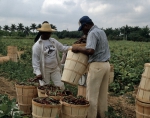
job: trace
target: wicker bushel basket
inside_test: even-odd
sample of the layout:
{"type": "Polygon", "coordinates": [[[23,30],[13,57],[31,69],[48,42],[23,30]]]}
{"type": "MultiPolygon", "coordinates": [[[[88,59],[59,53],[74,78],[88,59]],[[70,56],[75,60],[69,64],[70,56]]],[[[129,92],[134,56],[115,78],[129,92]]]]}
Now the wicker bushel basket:
{"type": "Polygon", "coordinates": [[[24,54],[24,51],[17,51],[18,58],[20,59],[22,54],[24,54]]]}
{"type": "Polygon", "coordinates": [[[2,56],[4,57],[0,57],[0,63],[6,62],[10,60],[10,57],[8,56],[2,56]]]}
{"type": "Polygon", "coordinates": [[[111,84],[114,80],[114,67],[111,63],[110,66],[110,72],[109,79],[109,83],[107,84],[111,84]]]}
{"type": "Polygon", "coordinates": [[[136,118],[150,118],[150,104],[144,103],[137,100],[136,101],[136,105],[135,103],[136,111],[136,118]]]}
{"type": "Polygon", "coordinates": [[[15,86],[16,90],[17,98],[19,109],[19,110],[23,111],[25,114],[31,114],[32,110],[32,99],[36,97],[37,97],[37,87],[33,86],[29,86],[21,85],[16,84],[15,86]]]}
{"type": "Polygon", "coordinates": [[[15,46],[7,46],[7,54],[17,54],[17,47],[15,46]]]}
{"type": "MultiPolygon", "coordinates": [[[[66,62],[65,63],[63,72],[62,76],[61,81],[74,85],[77,85],[79,80],[84,73],[87,67],[88,61],[88,56],[84,54],[80,53],[73,53],[70,49],[67,54],[66,62]]],[[[85,44],[75,44],[73,45],[78,46],[85,47],[85,44]]]]}
{"type": "Polygon", "coordinates": [[[145,70],[142,75],[142,76],[138,89],[136,97],[139,101],[147,103],[150,103],[150,63],[146,63],[145,66],[145,70]]]}
{"type": "Polygon", "coordinates": [[[78,85],[78,95],[76,96],[82,96],[86,98],[86,86],[84,86],[78,85]]]}
{"type": "Polygon", "coordinates": [[[7,56],[9,56],[11,61],[16,62],[18,62],[17,52],[16,54],[9,54],[8,52],[7,56]]]}
{"type": "Polygon", "coordinates": [[[61,104],[55,105],[51,105],[38,103],[32,100],[32,114],[33,118],[56,118],[56,116],[59,116],[62,104],[61,106],[61,104]]]}
{"type": "Polygon", "coordinates": [[[138,89],[136,97],[138,100],[146,103],[150,103],[150,83],[149,85],[150,81],[150,78],[147,77],[142,75],[142,78],[139,86],[138,89]]]}
{"type": "Polygon", "coordinates": [[[50,97],[57,100],[61,100],[62,96],[49,96],[46,92],[45,95],[46,97],[50,97]]]}
{"type": "Polygon", "coordinates": [[[62,118],[86,118],[89,106],[89,104],[85,105],[75,105],[64,102],[62,102],[62,114],[61,112],[62,118]]]}
{"type": "Polygon", "coordinates": [[[37,87],[38,97],[46,97],[45,94],[45,90],[42,90],[37,87]]]}
{"type": "Polygon", "coordinates": [[[143,76],[147,76],[145,77],[150,78],[150,63],[145,63],[144,65],[144,69],[143,76]]]}

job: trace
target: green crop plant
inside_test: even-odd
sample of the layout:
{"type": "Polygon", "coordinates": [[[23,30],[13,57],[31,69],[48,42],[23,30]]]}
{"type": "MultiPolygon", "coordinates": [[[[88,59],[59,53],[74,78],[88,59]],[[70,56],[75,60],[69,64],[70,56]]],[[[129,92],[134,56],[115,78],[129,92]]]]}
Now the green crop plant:
{"type": "MultiPolygon", "coordinates": [[[[119,95],[134,90],[134,85],[139,85],[141,78],[141,74],[143,73],[144,69],[144,64],[150,62],[150,43],[148,42],[143,42],[123,41],[109,41],[110,49],[111,53],[110,64],[113,64],[114,68],[114,82],[110,84],[109,89],[109,91],[119,95]]],[[[17,80],[18,81],[25,81],[30,78],[32,78],[36,75],[33,74],[32,61],[32,47],[34,43],[34,41],[30,39],[1,39],[0,42],[0,54],[6,55],[7,53],[7,46],[11,45],[19,47],[18,48],[18,50],[24,50],[25,54],[21,55],[21,61],[20,59],[18,63],[13,62],[8,62],[1,64],[0,65],[0,70],[1,76],[4,76],[8,78],[17,80]]],[[[59,41],[63,44],[73,45],[72,44],[78,39],[69,39],[65,38],[67,39],[59,39],[59,41]]],[[[71,89],[76,96],[77,91],[77,87],[71,86],[66,84],[66,87],[71,89]]],[[[60,55],[61,57],[61,52],[60,55]]]]}
{"type": "Polygon", "coordinates": [[[7,95],[0,95],[0,118],[30,118],[26,116],[22,116],[23,114],[23,112],[19,111],[17,107],[16,106],[16,100],[14,99],[10,100],[7,95]]]}

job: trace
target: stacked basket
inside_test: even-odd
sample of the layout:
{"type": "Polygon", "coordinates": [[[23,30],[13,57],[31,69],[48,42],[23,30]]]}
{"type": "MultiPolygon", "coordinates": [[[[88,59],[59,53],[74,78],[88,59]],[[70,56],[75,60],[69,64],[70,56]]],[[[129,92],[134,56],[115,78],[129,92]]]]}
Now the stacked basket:
{"type": "Polygon", "coordinates": [[[43,94],[39,93],[42,91],[37,91],[37,85],[31,82],[31,83],[26,82],[28,83],[18,83],[15,85],[17,97],[18,105],[20,111],[23,111],[24,114],[30,114],[28,115],[32,114],[33,118],[56,118],[54,117],[59,116],[62,104],[59,101],[59,100],[54,99],[50,97],[46,97],[46,96],[43,97],[43,94]],[[38,95],[42,96],[42,97],[38,97],[38,95]]]}
{"type": "Polygon", "coordinates": [[[16,90],[17,98],[19,109],[20,110],[24,112],[24,114],[31,114],[32,110],[32,99],[36,97],[37,97],[37,90],[36,86],[29,85],[25,85],[17,84],[15,86],[16,90]]]}
{"type": "Polygon", "coordinates": [[[11,61],[16,62],[18,62],[17,53],[17,47],[15,46],[7,46],[7,56],[9,56],[11,61]]]}
{"type": "Polygon", "coordinates": [[[142,75],[141,82],[140,80],[140,85],[139,85],[136,97],[136,118],[150,118],[150,63],[145,63],[144,68],[145,69],[142,75]]]}
{"type": "Polygon", "coordinates": [[[10,60],[10,57],[8,56],[3,56],[1,57],[0,58],[0,63],[6,62],[10,60]]]}

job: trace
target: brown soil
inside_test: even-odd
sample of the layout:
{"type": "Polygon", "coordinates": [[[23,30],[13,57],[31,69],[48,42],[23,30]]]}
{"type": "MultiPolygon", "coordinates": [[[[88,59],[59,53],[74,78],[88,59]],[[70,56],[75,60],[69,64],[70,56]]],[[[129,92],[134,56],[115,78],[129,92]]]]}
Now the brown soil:
{"type": "Polygon", "coordinates": [[[4,78],[5,77],[0,77],[0,94],[6,94],[11,98],[9,99],[16,98],[16,94],[15,90],[14,83],[13,81],[10,81],[4,78]]]}
{"type": "Polygon", "coordinates": [[[113,107],[115,110],[116,111],[118,111],[118,113],[123,114],[124,118],[126,116],[128,118],[136,118],[135,107],[135,96],[134,92],[132,93],[133,92],[126,94],[122,96],[120,96],[118,97],[109,95],[108,98],[108,102],[109,106],[113,107]]]}
{"type": "MultiPolygon", "coordinates": [[[[109,94],[108,96],[108,100],[109,106],[111,106],[119,112],[121,112],[127,116],[129,118],[135,118],[135,105],[134,103],[130,103],[130,102],[134,102],[135,100],[135,96],[134,98],[135,94],[133,93],[130,93],[126,94],[122,96],[116,97],[118,96],[113,96],[109,94]]],[[[7,94],[12,100],[12,98],[16,98],[15,84],[15,82],[11,81],[8,80],[3,77],[0,77],[0,94],[7,94]]]]}

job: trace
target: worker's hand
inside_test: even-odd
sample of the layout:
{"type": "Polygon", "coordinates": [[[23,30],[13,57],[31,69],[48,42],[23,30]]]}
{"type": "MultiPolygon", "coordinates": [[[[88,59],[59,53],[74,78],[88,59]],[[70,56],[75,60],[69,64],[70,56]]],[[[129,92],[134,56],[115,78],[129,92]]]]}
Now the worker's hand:
{"type": "Polygon", "coordinates": [[[39,75],[37,76],[33,79],[28,80],[31,82],[39,82],[37,81],[42,80],[42,75],[39,75]]]}
{"type": "Polygon", "coordinates": [[[77,46],[72,46],[72,52],[77,53],[79,52],[79,47],[77,46]]]}
{"type": "Polygon", "coordinates": [[[35,77],[39,80],[42,80],[43,79],[41,74],[39,75],[38,75],[35,77]]]}

